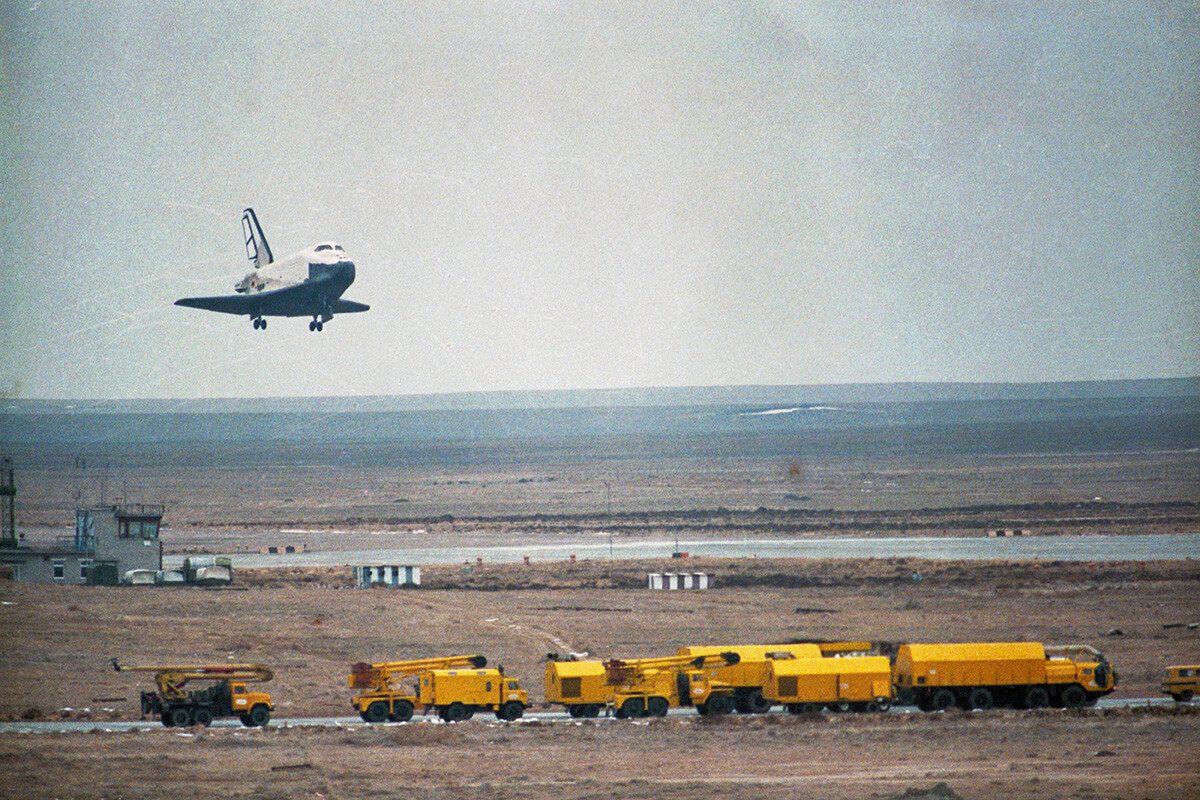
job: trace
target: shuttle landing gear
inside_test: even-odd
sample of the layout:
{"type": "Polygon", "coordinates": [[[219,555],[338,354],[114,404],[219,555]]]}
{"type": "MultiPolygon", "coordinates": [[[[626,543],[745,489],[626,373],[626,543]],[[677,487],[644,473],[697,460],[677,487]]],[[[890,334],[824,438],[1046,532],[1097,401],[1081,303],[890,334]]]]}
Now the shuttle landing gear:
{"type": "Polygon", "coordinates": [[[323,323],[319,320],[315,319],[309,323],[309,330],[319,332],[323,330],[323,323]]]}
{"type": "Polygon", "coordinates": [[[260,317],[256,317],[252,318],[253,329],[261,329],[265,330],[267,327],[267,320],[260,317]]]}

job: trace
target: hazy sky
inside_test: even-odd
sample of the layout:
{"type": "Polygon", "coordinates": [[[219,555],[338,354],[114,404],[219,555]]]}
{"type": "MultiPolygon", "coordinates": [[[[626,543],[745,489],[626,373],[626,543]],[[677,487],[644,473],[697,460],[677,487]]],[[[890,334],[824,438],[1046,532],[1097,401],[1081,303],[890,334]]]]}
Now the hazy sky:
{"type": "Polygon", "coordinates": [[[1030,381],[1184,376],[1200,373],[1200,17],[1197,2],[479,3],[260,3],[2,1],[2,340],[0,393],[24,397],[88,398],[399,394],[476,390],[901,381],[1030,381]],[[273,319],[264,333],[244,319],[172,306],[178,296],[226,293],[247,270],[238,216],[254,206],[277,257],[332,238],[356,261],[358,278],[345,297],[372,305],[370,313],[337,317],[314,335],[303,319],[273,319]]]}

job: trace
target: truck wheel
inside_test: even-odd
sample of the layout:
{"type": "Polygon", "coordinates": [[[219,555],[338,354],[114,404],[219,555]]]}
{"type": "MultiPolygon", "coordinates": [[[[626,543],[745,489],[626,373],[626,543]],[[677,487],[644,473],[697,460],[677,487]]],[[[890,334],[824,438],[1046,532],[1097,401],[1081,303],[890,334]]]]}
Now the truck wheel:
{"type": "Polygon", "coordinates": [[[394,703],[392,714],[387,718],[391,721],[400,722],[406,722],[412,719],[414,708],[412,704],[405,700],[401,700],[394,703]]]}
{"type": "Polygon", "coordinates": [[[666,717],[670,706],[668,702],[664,697],[655,696],[648,699],[647,704],[647,712],[650,716],[659,717],[666,717]]]}
{"type": "Polygon", "coordinates": [[[968,704],[970,708],[984,710],[992,708],[994,704],[994,699],[991,691],[983,687],[976,687],[970,693],[968,697],[968,704]]]}
{"type": "Polygon", "coordinates": [[[762,694],[761,690],[755,688],[746,698],[746,704],[750,713],[759,714],[764,714],[769,712],[772,704],[762,694]]]}
{"type": "Polygon", "coordinates": [[[1087,693],[1082,687],[1076,684],[1066,687],[1063,691],[1061,697],[1064,707],[1069,708],[1081,708],[1087,701],[1087,693]]]}
{"type": "Polygon", "coordinates": [[[1049,694],[1046,689],[1040,686],[1032,686],[1025,693],[1023,703],[1024,707],[1030,709],[1043,708],[1048,706],[1050,701],[1049,694]]]}
{"type": "Polygon", "coordinates": [[[704,705],[705,713],[712,716],[718,716],[728,714],[732,709],[732,702],[730,696],[719,694],[715,694],[710,696],[704,705]]]}
{"type": "Polygon", "coordinates": [[[252,726],[264,727],[270,722],[270,710],[265,704],[259,703],[252,708],[249,714],[250,721],[252,726]]]}
{"type": "Polygon", "coordinates": [[[192,725],[192,713],[187,707],[179,706],[172,709],[168,712],[172,727],[187,727],[192,725]]]}
{"type": "Polygon", "coordinates": [[[954,694],[950,689],[942,688],[935,691],[932,695],[929,704],[932,711],[943,711],[955,705],[956,699],[954,694]]]}
{"type": "Polygon", "coordinates": [[[207,708],[203,707],[199,707],[195,710],[194,717],[194,723],[203,727],[210,727],[213,721],[213,713],[207,708]]]}
{"type": "Polygon", "coordinates": [[[524,707],[521,702],[514,700],[505,703],[497,710],[497,717],[502,720],[511,721],[519,719],[523,714],[524,707]]]}
{"type": "Polygon", "coordinates": [[[386,701],[378,700],[370,703],[364,713],[365,718],[368,722],[377,723],[381,723],[387,720],[388,714],[388,706],[386,701]]]}
{"type": "Polygon", "coordinates": [[[441,714],[442,719],[447,722],[459,722],[467,719],[467,707],[462,703],[456,701],[443,708],[441,714]]]}
{"type": "Polygon", "coordinates": [[[644,712],[644,704],[641,698],[627,698],[618,709],[616,716],[621,719],[641,717],[644,712]]]}
{"type": "Polygon", "coordinates": [[[1177,699],[1181,702],[1190,702],[1193,697],[1193,690],[1185,690],[1180,692],[1177,699]]]}
{"type": "Polygon", "coordinates": [[[594,718],[598,717],[602,707],[598,704],[586,704],[581,706],[579,716],[583,718],[594,718]]]}
{"type": "Polygon", "coordinates": [[[248,713],[239,714],[239,718],[244,727],[253,727],[253,724],[248,713]]]}
{"type": "Polygon", "coordinates": [[[583,706],[579,705],[572,704],[566,706],[567,711],[572,718],[578,718],[582,716],[583,706]]]}

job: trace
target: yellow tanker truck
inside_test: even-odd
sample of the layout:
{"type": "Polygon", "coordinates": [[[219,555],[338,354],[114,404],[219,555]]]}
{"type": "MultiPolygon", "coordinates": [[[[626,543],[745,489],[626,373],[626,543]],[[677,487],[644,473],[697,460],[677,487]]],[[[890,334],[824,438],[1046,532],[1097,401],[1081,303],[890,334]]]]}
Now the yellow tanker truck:
{"type": "Polygon", "coordinates": [[[1100,652],[1087,645],[1048,646],[1031,642],[1005,643],[907,644],[900,646],[893,667],[893,681],[900,701],[914,704],[926,711],[943,710],[956,705],[965,709],[1011,706],[1021,708],[1053,706],[1073,708],[1092,703],[1115,689],[1119,676],[1100,652]],[[1075,661],[1067,657],[1068,653],[1085,655],[1086,660],[1075,661]]]}

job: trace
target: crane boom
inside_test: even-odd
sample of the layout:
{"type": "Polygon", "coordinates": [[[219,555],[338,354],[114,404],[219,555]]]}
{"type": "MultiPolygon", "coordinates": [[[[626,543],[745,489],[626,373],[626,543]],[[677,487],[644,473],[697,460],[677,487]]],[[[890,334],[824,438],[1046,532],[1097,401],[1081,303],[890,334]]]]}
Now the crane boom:
{"type": "Polygon", "coordinates": [[[627,660],[614,659],[604,662],[609,684],[615,686],[629,684],[640,679],[648,673],[654,671],[688,669],[703,669],[709,667],[727,665],[736,665],[740,660],[740,656],[735,652],[730,651],[722,653],[693,656],[689,655],[627,660]]]}
{"type": "Polygon", "coordinates": [[[182,688],[192,681],[226,681],[267,682],[273,679],[273,672],[269,667],[259,664],[229,664],[207,665],[202,664],[180,665],[122,665],[114,658],[111,663],[116,672],[152,672],[160,691],[164,697],[180,697],[184,692],[182,688]]]}
{"type": "Polygon", "coordinates": [[[371,664],[364,662],[359,662],[352,665],[348,682],[349,688],[386,688],[395,679],[434,669],[448,669],[466,667],[480,669],[486,666],[487,658],[481,655],[456,655],[443,657],[371,664]]]}

